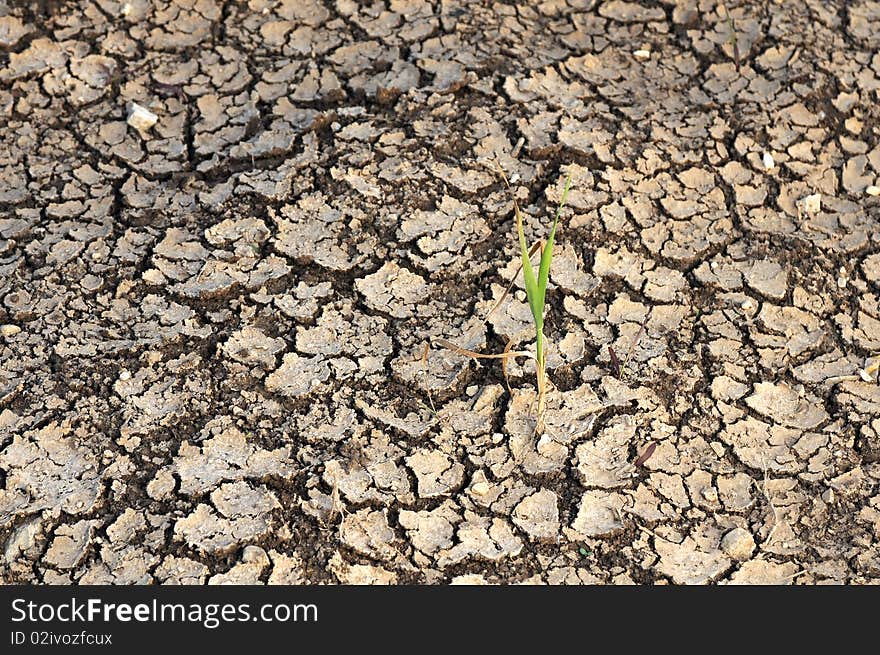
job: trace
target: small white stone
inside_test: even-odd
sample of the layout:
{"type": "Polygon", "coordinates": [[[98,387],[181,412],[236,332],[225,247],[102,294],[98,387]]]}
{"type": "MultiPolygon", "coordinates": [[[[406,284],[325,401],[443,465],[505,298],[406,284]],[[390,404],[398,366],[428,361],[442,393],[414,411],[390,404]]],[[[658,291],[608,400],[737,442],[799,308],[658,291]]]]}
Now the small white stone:
{"type": "Polygon", "coordinates": [[[471,385],[467,387],[466,392],[468,396],[472,397],[478,392],[479,388],[477,385],[471,385]]]}
{"type": "Polygon", "coordinates": [[[490,490],[490,485],[486,482],[478,482],[472,485],[471,490],[475,495],[483,496],[487,494],[490,490]]]}
{"type": "Polygon", "coordinates": [[[848,281],[848,279],[844,277],[839,277],[837,280],[837,285],[839,289],[845,289],[847,285],[848,281]]]}
{"type": "Polygon", "coordinates": [[[751,299],[747,299],[741,303],[741,308],[745,311],[750,311],[754,309],[755,308],[755,304],[754,303],[751,299]]]}
{"type": "Polygon", "coordinates": [[[880,187],[873,185],[869,185],[866,189],[866,193],[869,195],[874,196],[880,196],[880,187]]]}
{"type": "Polygon", "coordinates": [[[638,59],[645,60],[649,59],[652,51],[645,49],[640,49],[633,52],[634,57],[638,59]]]}
{"type": "Polygon", "coordinates": [[[803,211],[814,214],[819,212],[821,209],[821,194],[816,193],[806,196],[799,201],[798,204],[803,211]]]}
{"type": "Polygon", "coordinates": [[[130,3],[125,3],[122,8],[120,13],[124,16],[128,16],[131,12],[132,11],[132,7],[130,3]]]}
{"type": "Polygon", "coordinates": [[[754,551],[756,546],[753,536],[750,532],[742,528],[735,528],[723,536],[720,546],[723,551],[730,557],[737,560],[742,561],[748,560],[754,551]]]}
{"type": "Polygon", "coordinates": [[[765,151],[762,157],[762,161],[763,165],[766,170],[772,170],[775,166],[775,162],[773,157],[770,153],[765,151]]]}
{"type": "Polygon", "coordinates": [[[21,328],[19,326],[11,324],[6,324],[1,326],[0,327],[0,334],[5,337],[11,337],[21,332],[21,328]]]}
{"type": "Polygon", "coordinates": [[[144,107],[138,104],[133,102],[129,110],[127,121],[128,124],[141,132],[148,130],[156,124],[158,120],[158,116],[144,107]]]}
{"type": "Polygon", "coordinates": [[[545,434],[538,440],[537,444],[536,449],[539,454],[545,453],[552,442],[552,438],[545,434]]]}
{"type": "Polygon", "coordinates": [[[119,380],[124,381],[128,381],[131,377],[131,373],[127,370],[122,370],[119,375],[119,380]]]}

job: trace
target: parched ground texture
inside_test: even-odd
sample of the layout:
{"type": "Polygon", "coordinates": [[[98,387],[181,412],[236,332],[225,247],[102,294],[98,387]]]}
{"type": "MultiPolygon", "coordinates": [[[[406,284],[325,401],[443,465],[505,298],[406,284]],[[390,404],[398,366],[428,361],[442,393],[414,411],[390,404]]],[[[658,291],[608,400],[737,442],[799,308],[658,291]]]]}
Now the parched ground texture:
{"type": "Polygon", "coordinates": [[[863,583],[880,581],[880,393],[872,358],[880,349],[880,54],[880,3],[865,1],[680,1],[250,0],[109,0],[6,2],[0,4],[0,574],[2,582],[66,583],[863,583]],[[574,184],[559,232],[548,299],[550,392],[544,435],[534,434],[535,375],[528,359],[511,364],[509,392],[498,360],[474,360],[424,344],[441,338],[484,353],[535,347],[521,287],[483,323],[517,268],[512,199],[494,170],[500,163],[524,209],[530,242],[544,236],[566,173],[574,184]],[[609,346],[624,365],[618,377],[609,346]]]}

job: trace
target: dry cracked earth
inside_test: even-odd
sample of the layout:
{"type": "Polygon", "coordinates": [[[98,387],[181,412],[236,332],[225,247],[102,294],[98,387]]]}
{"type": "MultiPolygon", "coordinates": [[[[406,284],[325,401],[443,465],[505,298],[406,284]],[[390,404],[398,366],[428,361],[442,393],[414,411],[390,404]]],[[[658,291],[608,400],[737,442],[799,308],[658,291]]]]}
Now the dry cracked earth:
{"type": "Polygon", "coordinates": [[[880,397],[875,358],[880,348],[880,3],[871,1],[558,0],[526,3],[452,0],[103,0],[5,2],[0,8],[0,580],[40,584],[334,583],[773,584],[871,583],[880,580],[880,397]],[[491,315],[519,261],[511,197],[495,170],[501,165],[525,213],[529,241],[543,238],[567,173],[574,183],[559,231],[548,299],[550,393],[544,434],[535,434],[535,376],[529,360],[510,363],[510,390],[497,360],[475,360],[425,344],[441,338],[480,352],[535,348],[521,286],[491,315]]]}

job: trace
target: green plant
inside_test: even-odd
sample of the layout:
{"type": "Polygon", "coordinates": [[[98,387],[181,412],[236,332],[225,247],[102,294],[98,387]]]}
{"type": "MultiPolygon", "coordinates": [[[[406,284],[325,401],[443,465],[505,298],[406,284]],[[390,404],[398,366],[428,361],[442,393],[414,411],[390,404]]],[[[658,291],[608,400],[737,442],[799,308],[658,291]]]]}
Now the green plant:
{"type": "MultiPolygon", "coordinates": [[[[571,174],[566,179],[559,204],[547,240],[540,249],[540,258],[537,277],[530,259],[530,251],[525,238],[522,215],[514,196],[513,200],[520,251],[524,285],[529,306],[533,319],[536,335],[536,347],[535,356],[538,393],[537,408],[538,425],[537,431],[542,433],[547,388],[546,365],[546,355],[543,332],[546,291],[548,284],[556,231],[561,213],[571,186],[571,174]]],[[[509,185],[505,176],[505,183],[509,185]]]]}
{"type": "MultiPolygon", "coordinates": [[[[546,367],[546,354],[543,335],[545,302],[556,232],[562,210],[571,186],[571,174],[566,179],[560,201],[546,242],[536,242],[530,249],[526,242],[521,211],[515,197],[512,192],[518,238],[521,253],[521,264],[502,295],[489,311],[482,323],[498,308],[508,295],[521,268],[527,299],[534,322],[536,337],[536,349],[534,355],[528,352],[511,350],[512,342],[508,343],[503,353],[495,354],[484,354],[460,347],[446,339],[434,339],[434,344],[473,359],[501,359],[503,372],[506,380],[507,376],[506,362],[508,358],[523,356],[535,359],[538,392],[536,433],[543,432],[543,419],[546,401],[547,384],[546,367]],[[540,250],[541,254],[537,274],[532,266],[531,257],[540,250]]],[[[427,369],[427,345],[421,357],[424,371],[427,369]]],[[[499,165],[499,171],[508,189],[512,188],[499,165]]]]}

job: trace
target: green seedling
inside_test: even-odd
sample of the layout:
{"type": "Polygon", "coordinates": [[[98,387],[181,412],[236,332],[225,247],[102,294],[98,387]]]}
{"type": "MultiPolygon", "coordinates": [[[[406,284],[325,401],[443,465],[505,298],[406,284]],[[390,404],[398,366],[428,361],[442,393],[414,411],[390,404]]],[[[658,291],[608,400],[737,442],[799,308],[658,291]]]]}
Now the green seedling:
{"type": "MultiPolygon", "coordinates": [[[[514,197],[514,207],[525,290],[536,333],[536,347],[535,356],[538,393],[537,406],[537,433],[543,432],[543,419],[545,407],[547,386],[546,369],[546,355],[543,332],[546,291],[548,284],[556,230],[571,184],[571,175],[569,174],[566,180],[558,207],[547,240],[540,249],[541,255],[537,275],[532,265],[523,227],[523,220],[518,204],[514,197]]],[[[505,183],[509,185],[505,176],[505,183]]]]}
{"type": "MultiPolygon", "coordinates": [[[[535,359],[538,391],[536,433],[543,433],[543,419],[546,401],[547,384],[546,369],[546,355],[543,330],[545,302],[557,226],[571,186],[571,174],[566,180],[558,207],[546,242],[536,242],[530,249],[526,242],[521,211],[515,198],[513,200],[521,259],[520,265],[501,297],[493,306],[484,319],[483,324],[508,296],[520,269],[522,270],[527,299],[534,322],[536,337],[536,348],[535,353],[511,350],[512,342],[508,343],[503,353],[493,354],[479,353],[459,346],[445,339],[435,339],[430,343],[473,359],[500,359],[505,380],[507,380],[507,359],[523,356],[535,359]],[[531,257],[540,250],[541,254],[537,274],[531,262],[531,257]]],[[[427,372],[427,357],[429,348],[427,344],[421,358],[423,371],[427,372]]],[[[510,185],[499,165],[499,172],[509,190],[510,185]]]]}

